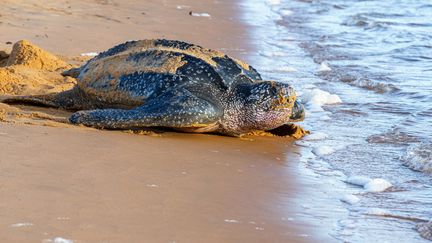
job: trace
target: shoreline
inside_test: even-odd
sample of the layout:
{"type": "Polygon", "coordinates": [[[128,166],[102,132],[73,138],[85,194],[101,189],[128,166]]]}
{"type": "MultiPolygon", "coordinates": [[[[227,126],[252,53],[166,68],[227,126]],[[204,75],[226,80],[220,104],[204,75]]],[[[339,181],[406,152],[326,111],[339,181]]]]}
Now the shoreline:
{"type": "MultiPolygon", "coordinates": [[[[91,129],[20,125],[0,123],[0,147],[2,171],[0,175],[0,196],[7,199],[0,204],[1,211],[5,212],[0,221],[0,240],[17,242],[44,241],[60,237],[78,242],[108,241],[113,242],[133,242],[147,240],[154,242],[237,242],[241,241],[258,242],[310,242],[335,240],[315,228],[317,223],[311,224],[299,219],[302,212],[301,206],[295,204],[306,189],[301,187],[311,182],[298,182],[299,172],[296,164],[300,160],[291,139],[258,137],[252,141],[214,135],[165,133],[160,137],[133,135],[115,131],[102,131],[91,129]]],[[[164,6],[159,6],[157,1],[149,1],[146,11],[134,7],[139,1],[129,1],[125,4],[108,1],[93,1],[87,7],[85,1],[76,1],[69,7],[65,1],[49,2],[44,6],[27,4],[23,1],[17,1],[17,9],[6,10],[5,19],[12,12],[14,25],[8,26],[0,36],[3,42],[6,32],[11,42],[25,38],[54,53],[67,56],[88,52],[98,52],[129,39],[162,37],[185,40],[222,51],[237,58],[245,58],[252,49],[252,44],[248,43],[248,33],[243,31],[246,26],[236,14],[240,9],[228,1],[195,3],[191,1],[164,1],[164,6]],[[39,25],[39,29],[25,23],[29,21],[16,14],[23,7],[41,13],[32,15],[39,25]],[[212,18],[189,16],[190,11],[201,13],[208,12],[212,18]],[[104,14],[89,14],[97,5],[104,14]],[[74,27],[66,24],[73,20],[78,21],[74,27]],[[137,33],[138,26],[147,26],[142,30],[137,33]],[[70,35],[60,35],[69,29],[70,35]],[[113,8],[117,13],[108,12],[113,8]],[[24,21],[20,26],[16,21],[24,21]]],[[[0,50],[10,48],[2,42],[0,50]]]]}

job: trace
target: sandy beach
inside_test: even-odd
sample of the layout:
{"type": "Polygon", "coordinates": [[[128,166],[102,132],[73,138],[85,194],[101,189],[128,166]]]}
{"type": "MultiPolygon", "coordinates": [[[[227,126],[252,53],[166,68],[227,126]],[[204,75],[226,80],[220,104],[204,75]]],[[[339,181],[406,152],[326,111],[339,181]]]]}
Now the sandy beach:
{"type": "MultiPolygon", "coordinates": [[[[319,222],[306,222],[299,219],[302,212],[299,200],[311,200],[306,191],[313,185],[306,180],[298,180],[298,152],[291,138],[259,137],[244,139],[203,134],[187,134],[168,132],[160,134],[144,135],[115,131],[106,131],[74,126],[57,122],[66,120],[71,113],[48,108],[1,105],[0,109],[6,111],[0,126],[0,242],[318,242],[330,242],[334,240],[326,233],[318,229],[319,222]],[[14,112],[21,113],[19,117],[7,115],[14,112]]],[[[222,51],[237,58],[246,58],[246,51],[254,51],[254,46],[248,42],[248,26],[241,22],[241,9],[230,1],[148,1],[144,4],[140,1],[11,1],[0,1],[0,50],[10,53],[14,42],[25,39],[53,53],[69,65],[78,65],[87,59],[82,53],[99,52],[127,40],[135,39],[164,38],[184,40],[222,51]],[[199,14],[208,13],[210,17],[190,16],[191,11],[199,14]]],[[[59,80],[65,87],[59,88],[58,83],[39,83],[41,92],[65,89],[74,83],[59,80]]],[[[27,92],[36,92],[37,86],[27,92]]]]}

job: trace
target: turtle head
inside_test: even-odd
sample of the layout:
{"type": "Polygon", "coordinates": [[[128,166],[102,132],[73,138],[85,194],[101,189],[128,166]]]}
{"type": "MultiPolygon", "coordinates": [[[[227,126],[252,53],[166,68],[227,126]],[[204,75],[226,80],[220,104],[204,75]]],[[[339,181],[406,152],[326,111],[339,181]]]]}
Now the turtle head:
{"type": "Polygon", "coordinates": [[[296,94],[293,88],[289,84],[272,81],[262,81],[256,83],[244,85],[238,88],[237,95],[242,98],[236,103],[241,103],[240,107],[237,113],[240,117],[236,120],[240,123],[238,129],[242,131],[261,130],[270,130],[292,122],[300,121],[304,119],[304,108],[296,98],[296,94]]]}

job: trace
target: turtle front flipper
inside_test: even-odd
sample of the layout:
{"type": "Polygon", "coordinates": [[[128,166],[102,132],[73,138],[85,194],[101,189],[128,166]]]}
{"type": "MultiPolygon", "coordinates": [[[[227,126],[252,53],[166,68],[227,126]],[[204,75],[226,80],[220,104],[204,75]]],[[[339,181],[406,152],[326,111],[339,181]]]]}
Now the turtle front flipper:
{"type": "Polygon", "coordinates": [[[153,99],[149,100],[143,105],[130,110],[120,109],[100,109],[75,112],[70,118],[70,122],[74,124],[81,124],[88,126],[99,128],[116,129],[122,129],[144,127],[164,127],[173,128],[177,130],[189,132],[211,132],[217,130],[219,118],[222,116],[222,112],[217,106],[206,100],[197,97],[186,90],[173,90],[153,99]]]}

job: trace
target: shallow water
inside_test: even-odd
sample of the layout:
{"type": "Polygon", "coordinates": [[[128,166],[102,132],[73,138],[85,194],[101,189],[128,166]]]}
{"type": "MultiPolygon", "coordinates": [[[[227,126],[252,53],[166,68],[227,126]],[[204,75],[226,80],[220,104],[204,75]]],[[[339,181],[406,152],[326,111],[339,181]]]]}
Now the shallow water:
{"type": "MultiPolygon", "coordinates": [[[[305,173],[313,173],[322,184],[329,186],[329,199],[325,203],[334,203],[334,207],[345,207],[347,214],[330,219],[334,224],[330,233],[336,239],[351,242],[378,240],[392,242],[402,239],[409,241],[426,241],[421,236],[432,234],[418,231],[430,230],[430,227],[417,227],[432,219],[432,98],[432,5],[421,1],[401,1],[397,0],[379,1],[336,0],[308,1],[270,1],[246,0],[242,3],[245,10],[243,20],[253,26],[250,38],[259,52],[247,54],[247,60],[263,73],[264,78],[286,81],[294,85],[308,110],[304,126],[321,135],[297,143],[302,149],[302,163],[305,173]],[[391,187],[382,192],[368,193],[364,188],[343,182],[348,177],[358,175],[372,178],[382,178],[391,183],[391,187]],[[351,204],[336,200],[338,194],[354,195],[360,200],[351,204]],[[337,95],[342,101],[338,102],[331,95],[337,95]]],[[[323,217],[332,218],[330,209],[326,212],[310,209],[309,218],[323,217]]]]}

